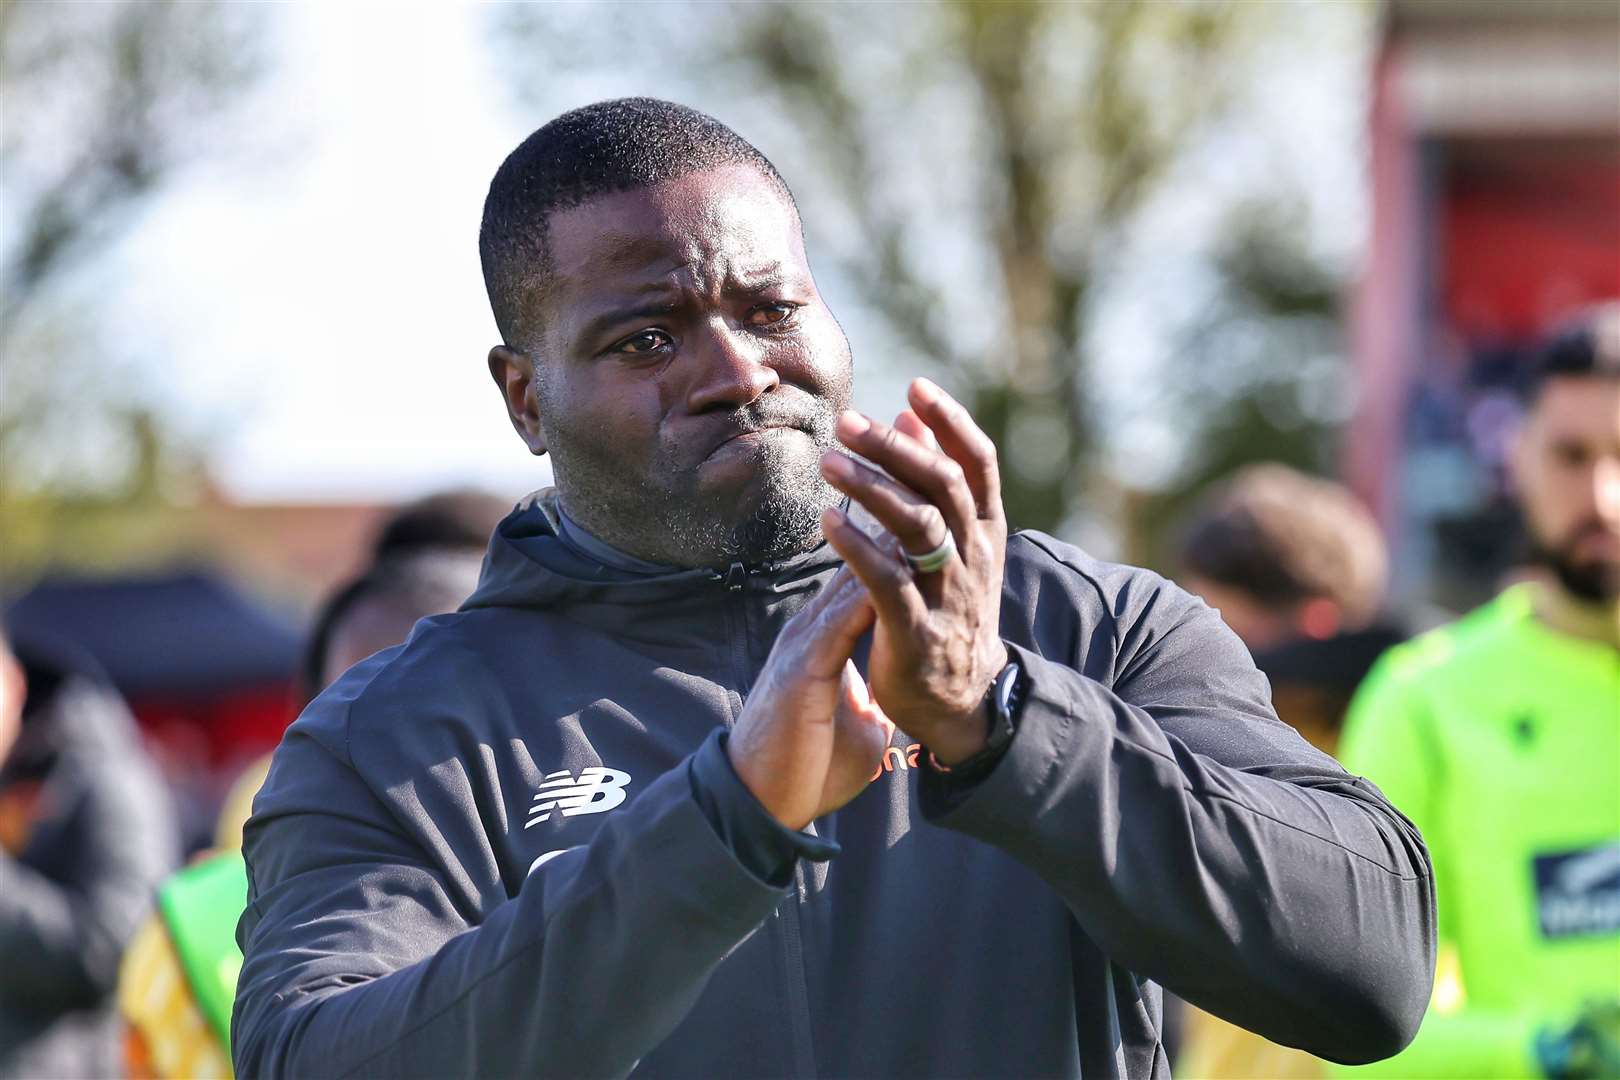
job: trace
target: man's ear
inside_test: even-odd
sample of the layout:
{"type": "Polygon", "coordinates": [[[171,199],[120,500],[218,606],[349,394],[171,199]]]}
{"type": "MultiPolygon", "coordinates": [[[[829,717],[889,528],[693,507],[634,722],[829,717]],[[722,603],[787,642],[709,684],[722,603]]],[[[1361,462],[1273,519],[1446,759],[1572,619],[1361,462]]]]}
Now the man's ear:
{"type": "Polygon", "coordinates": [[[1342,631],[1344,626],[1344,612],[1338,603],[1325,597],[1315,597],[1305,600],[1296,612],[1294,621],[1297,629],[1304,637],[1318,641],[1329,640],[1342,631]]]}
{"type": "Polygon", "coordinates": [[[532,453],[538,455],[545,454],[547,447],[537,405],[533,360],[526,354],[503,345],[493,347],[488,355],[489,370],[504,399],[512,425],[532,453]]]}

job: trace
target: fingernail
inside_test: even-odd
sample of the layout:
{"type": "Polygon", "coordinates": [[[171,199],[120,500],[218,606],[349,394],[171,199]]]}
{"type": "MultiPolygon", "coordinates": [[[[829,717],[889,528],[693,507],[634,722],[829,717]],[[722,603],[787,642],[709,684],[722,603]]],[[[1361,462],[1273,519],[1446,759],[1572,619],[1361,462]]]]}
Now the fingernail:
{"type": "Polygon", "coordinates": [[[840,414],[838,424],[841,432],[852,436],[862,434],[871,427],[871,423],[864,415],[852,410],[846,410],[840,414]]]}
{"type": "Polygon", "coordinates": [[[824,474],[831,478],[846,480],[853,478],[854,474],[854,467],[852,462],[843,454],[833,451],[822,454],[821,467],[824,474]]]}
{"type": "Polygon", "coordinates": [[[924,402],[931,403],[939,399],[943,394],[942,389],[936,384],[925,377],[919,377],[914,380],[913,386],[919,398],[924,402]]]}

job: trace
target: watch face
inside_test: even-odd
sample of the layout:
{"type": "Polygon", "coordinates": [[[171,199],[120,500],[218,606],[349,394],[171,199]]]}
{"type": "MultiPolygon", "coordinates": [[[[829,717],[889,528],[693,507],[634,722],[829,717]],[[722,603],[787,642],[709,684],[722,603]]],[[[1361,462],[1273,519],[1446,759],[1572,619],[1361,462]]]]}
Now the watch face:
{"type": "Polygon", "coordinates": [[[999,749],[1010,741],[1015,731],[1017,700],[1017,692],[1022,675],[1021,668],[1014,662],[1010,662],[999,675],[992,688],[992,713],[989,735],[989,746],[999,749]]]}
{"type": "Polygon", "coordinates": [[[1022,672],[1016,662],[1010,662],[998,677],[995,686],[995,708],[998,716],[1011,720],[1015,694],[1022,672]]]}

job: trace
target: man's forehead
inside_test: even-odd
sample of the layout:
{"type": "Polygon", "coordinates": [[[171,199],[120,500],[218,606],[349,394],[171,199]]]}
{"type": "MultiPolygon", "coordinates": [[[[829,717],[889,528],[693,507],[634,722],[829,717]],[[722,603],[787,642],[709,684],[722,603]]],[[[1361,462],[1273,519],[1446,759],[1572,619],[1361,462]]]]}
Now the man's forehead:
{"type": "Polygon", "coordinates": [[[804,257],[796,210],[775,183],[751,166],[729,166],[690,174],[647,187],[602,196],[573,208],[553,213],[548,224],[553,278],[588,284],[602,283],[605,277],[658,278],[681,266],[718,261],[745,271],[767,264],[803,265],[804,257]]]}
{"type": "Polygon", "coordinates": [[[1603,376],[1569,376],[1552,376],[1543,386],[1531,411],[1530,421],[1552,435],[1584,435],[1589,437],[1620,440],[1620,379],[1603,376]]]}

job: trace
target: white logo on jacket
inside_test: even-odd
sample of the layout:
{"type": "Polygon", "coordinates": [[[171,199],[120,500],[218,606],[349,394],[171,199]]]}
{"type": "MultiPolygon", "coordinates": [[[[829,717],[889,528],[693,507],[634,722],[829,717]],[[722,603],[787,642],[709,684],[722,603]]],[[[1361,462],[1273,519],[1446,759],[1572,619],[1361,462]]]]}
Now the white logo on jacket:
{"type": "Polygon", "coordinates": [[[621,771],[596,766],[583,768],[576,780],[567,769],[548,774],[531,803],[525,829],[549,819],[554,811],[566,816],[601,813],[619,806],[626,798],[624,789],[631,781],[630,775],[621,771]]]}

